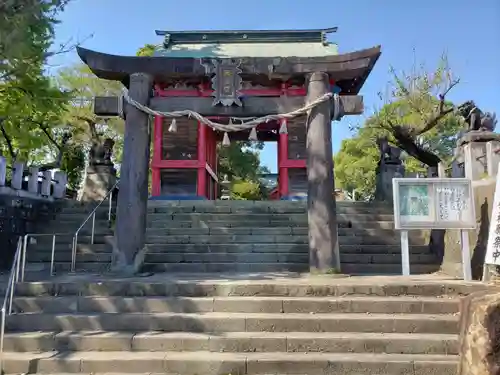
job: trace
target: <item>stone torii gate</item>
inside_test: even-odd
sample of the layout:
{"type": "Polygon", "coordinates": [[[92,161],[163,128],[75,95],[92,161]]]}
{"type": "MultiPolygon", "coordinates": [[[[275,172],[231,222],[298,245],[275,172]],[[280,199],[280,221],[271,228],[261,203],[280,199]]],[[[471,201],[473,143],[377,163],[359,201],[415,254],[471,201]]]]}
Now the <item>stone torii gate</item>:
{"type": "Polygon", "coordinates": [[[171,112],[189,109],[207,117],[257,117],[293,111],[332,93],[333,84],[340,92],[339,101],[324,100],[308,112],[305,129],[310,257],[310,269],[326,270],[340,266],[335,201],[332,197],[334,189],[331,124],[335,103],[345,115],[363,113],[363,99],[358,93],[380,55],[380,46],[347,54],[334,54],[325,39],[325,34],[335,30],[242,31],[220,32],[171,32],[167,34],[169,46],[177,40],[188,45],[212,43],[205,55],[180,54],[146,57],[109,55],[78,47],[79,56],[99,78],[121,81],[128,89],[128,102],[123,103],[123,98],[111,97],[96,98],[94,111],[101,116],[117,116],[122,108],[125,119],[125,131],[115,232],[116,246],[122,256],[122,269],[132,269],[137,255],[144,248],[147,211],[151,135],[149,116],[140,106],[156,111],[171,112]],[[153,87],[160,83],[179,82],[194,82],[199,85],[211,80],[223,90],[210,96],[219,95],[219,104],[211,97],[154,97],[153,87]],[[293,84],[304,88],[304,96],[260,95],[250,90],[243,96],[240,84],[242,80],[264,86],[293,84]],[[244,46],[246,51],[223,56],[217,51],[225,39],[229,47],[244,46]],[[285,51],[276,56],[271,53],[262,55],[262,46],[266,43],[272,47],[268,51],[285,51]],[[210,62],[216,66],[227,64],[219,73],[206,69],[210,62]],[[248,51],[252,42],[260,52],[253,57],[248,51]],[[301,56],[303,50],[310,51],[315,56],[301,56]]]}

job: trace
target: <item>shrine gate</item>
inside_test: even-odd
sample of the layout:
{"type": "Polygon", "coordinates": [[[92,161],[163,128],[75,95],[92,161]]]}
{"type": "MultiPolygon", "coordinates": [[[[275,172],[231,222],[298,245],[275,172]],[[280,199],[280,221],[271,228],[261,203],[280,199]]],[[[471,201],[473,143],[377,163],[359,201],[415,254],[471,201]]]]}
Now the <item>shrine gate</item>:
{"type": "Polygon", "coordinates": [[[380,46],[345,54],[338,54],[337,46],[327,41],[326,35],[337,30],[332,28],[314,30],[157,32],[165,41],[153,57],[119,56],[102,53],[78,47],[79,56],[99,78],[122,81],[127,90],[122,97],[95,98],[94,111],[98,116],[123,116],[125,120],[124,146],[121,167],[115,235],[117,246],[125,255],[124,264],[133,264],[134,257],[144,246],[147,210],[149,166],[152,170],[152,197],[200,199],[216,199],[218,188],[216,144],[246,139],[278,142],[279,199],[305,191],[308,201],[308,217],[315,225],[309,225],[312,257],[324,254],[321,269],[326,267],[336,240],[334,185],[331,132],[331,121],[340,119],[342,115],[361,114],[363,110],[363,98],[358,94],[380,54],[380,46]],[[151,137],[153,137],[153,154],[150,158],[151,137]]]}
{"type": "MultiPolygon", "coordinates": [[[[169,112],[191,108],[209,119],[225,124],[232,122],[236,125],[244,118],[289,112],[305,105],[307,92],[305,75],[298,71],[280,71],[275,68],[284,60],[292,57],[299,61],[323,63],[335,62],[335,72],[329,72],[327,90],[341,95],[343,111],[346,115],[363,113],[362,98],[357,95],[379,55],[379,48],[338,56],[337,46],[326,41],[326,35],[337,30],[333,28],[321,30],[249,31],[196,31],[178,32],[156,31],[157,35],[164,37],[163,45],[154,53],[157,60],[166,62],[197,59],[207,74],[194,76],[180,71],[167,75],[157,75],[153,83],[152,108],[169,112]],[[264,74],[253,74],[241,68],[242,58],[257,63],[259,59],[268,59],[270,64],[265,66],[261,63],[254,66],[265,70],[264,74]]],[[[172,125],[172,118],[156,115],[154,119],[153,136],[153,154],[151,159],[152,183],[151,196],[155,199],[218,199],[218,166],[217,143],[222,142],[226,133],[209,126],[192,117],[179,117],[172,125]]],[[[306,127],[307,113],[292,118],[267,121],[251,129],[227,132],[226,141],[252,140],[277,143],[278,175],[277,199],[283,199],[307,193],[306,150],[306,127]]],[[[87,62],[92,52],[79,48],[82,58],[87,62]]],[[[102,78],[109,78],[109,74],[99,73],[102,78]]],[[[146,57],[137,59],[147,61],[146,57]]]]}

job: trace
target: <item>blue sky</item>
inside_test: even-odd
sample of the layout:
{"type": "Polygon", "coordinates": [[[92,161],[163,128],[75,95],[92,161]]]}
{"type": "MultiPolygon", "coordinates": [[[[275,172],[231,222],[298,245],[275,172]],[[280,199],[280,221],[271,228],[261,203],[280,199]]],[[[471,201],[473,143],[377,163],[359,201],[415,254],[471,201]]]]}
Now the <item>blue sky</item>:
{"type": "MultiPolygon", "coordinates": [[[[225,29],[291,29],[339,27],[338,33],[330,35],[330,41],[338,43],[340,54],[377,45],[382,45],[382,55],[360,93],[365,97],[366,114],[362,116],[350,117],[333,125],[333,151],[338,151],[342,140],[351,136],[347,124],[361,121],[380,104],[377,93],[384,90],[390,78],[389,70],[391,65],[398,70],[411,70],[415,59],[432,69],[438,62],[443,52],[447,53],[449,62],[455,76],[461,77],[461,82],[449,95],[449,99],[457,102],[473,99],[484,110],[500,112],[500,0],[480,0],[473,2],[466,0],[343,0],[317,0],[313,1],[295,0],[254,0],[246,2],[222,0],[193,0],[187,1],[165,0],[73,0],[61,17],[62,24],[58,26],[56,43],[81,42],[85,47],[113,54],[133,55],[139,47],[147,43],[160,43],[162,38],[155,35],[154,29],[175,30],[225,29]]],[[[276,146],[270,142],[263,151],[261,157],[263,163],[276,172],[276,146]]],[[[52,60],[52,69],[79,61],[76,53],[70,53],[52,60]]]]}

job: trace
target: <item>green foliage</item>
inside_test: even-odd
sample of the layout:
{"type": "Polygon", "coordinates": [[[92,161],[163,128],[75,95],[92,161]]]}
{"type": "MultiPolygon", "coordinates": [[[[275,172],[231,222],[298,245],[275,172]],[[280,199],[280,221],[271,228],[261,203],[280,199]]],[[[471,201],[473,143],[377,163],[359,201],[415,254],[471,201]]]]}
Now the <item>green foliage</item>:
{"type": "Polygon", "coordinates": [[[41,68],[48,57],[65,49],[63,45],[59,51],[49,51],[55,35],[54,27],[59,23],[57,16],[70,0],[0,0],[0,57],[0,82],[14,81],[32,73],[33,67],[41,68]]]}
{"type": "Polygon", "coordinates": [[[61,166],[61,170],[67,173],[68,181],[68,185],[70,189],[75,190],[79,189],[82,178],[83,172],[85,165],[85,152],[83,146],[80,144],[70,144],[64,151],[61,166]]]}
{"type": "Polygon", "coordinates": [[[262,193],[261,188],[259,183],[245,180],[236,180],[232,183],[231,192],[231,198],[235,200],[262,200],[262,193]]]}
{"type": "Polygon", "coordinates": [[[260,173],[268,173],[267,168],[260,166],[260,157],[259,152],[263,147],[263,142],[258,142],[253,144],[250,142],[232,142],[229,146],[225,147],[219,144],[218,151],[220,159],[219,170],[220,176],[228,175],[230,180],[237,179],[243,179],[251,181],[256,181],[260,173]]]}
{"type": "MultiPolygon", "coordinates": [[[[379,152],[376,142],[377,138],[386,136],[391,143],[396,144],[393,125],[402,125],[407,126],[410,132],[415,135],[415,142],[438,156],[442,161],[449,161],[452,157],[457,135],[462,125],[462,120],[447,108],[453,108],[451,103],[445,101],[442,109],[436,93],[445,93],[456,84],[451,78],[451,74],[447,66],[446,58],[443,58],[435,72],[431,74],[427,73],[423,67],[411,74],[405,74],[397,75],[393,70],[393,80],[388,102],[364,122],[363,126],[357,129],[353,137],[342,142],[340,150],[334,157],[336,187],[351,191],[355,190],[363,198],[368,198],[374,193],[375,185],[376,170],[379,159],[379,152]]],[[[404,161],[406,173],[424,172],[425,168],[419,161],[408,155],[404,161]]]]}
{"type": "Polygon", "coordinates": [[[71,93],[73,99],[65,107],[65,113],[62,121],[67,124],[71,130],[72,134],[72,138],[74,142],[80,142],[88,150],[92,141],[96,139],[111,138],[115,141],[114,152],[113,156],[116,163],[121,160],[123,144],[124,121],[120,118],[112,118],[104,120],[94,115],[92,102],[95,96],[113,96],[120,95],[123,86],[119,82],[100,79],[94,75],[86,65],[82,64],[78,64],[61,69],[58,73],[56,81],[61,90],[65,90],[71,93]]]}
{"type": "Polygon", "coordinates": [[[64,105],[71,98],[68,94],[60,91],[44,73],[43,69],[47,58],[55,54],[64,52],[64,45],[55,51],[49,51],[54,37],[54,27],[58,23],[57,16],[68,2],[67,0],[0,0],[0,71],[0,127],[1,133],[0,152],[10,160],[16,159],[32,164],[38,164],[47,160],[57,147],[54,140],[60,126],[60,118],[64,110],[64,105]]]}
{"type": "Polygon", "coordinates": [[[137,51],[136,55],[139,56],[152,56],[157,47],[156,45],[150,44],[146,44],[146,45],[142,47],[137,51]]]}

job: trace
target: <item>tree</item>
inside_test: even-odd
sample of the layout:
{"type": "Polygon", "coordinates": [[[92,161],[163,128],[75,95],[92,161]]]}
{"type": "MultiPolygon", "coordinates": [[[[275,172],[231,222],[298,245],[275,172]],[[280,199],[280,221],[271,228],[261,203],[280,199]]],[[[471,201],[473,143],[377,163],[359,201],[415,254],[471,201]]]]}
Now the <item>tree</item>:
{"type": "Polygon", "coordinates": [[[241,142],[233,142],[228,146],[218,145],[218,153],[220,158],[219,169],[220,178],[227,175],[230,180],[239,179],[256,182],[260,174],[269,172],[267,168],[260,165],[260,158],[259,151],[263,149],[264,144],[261,142],[239,141],[241,142]]]}
{"type": "Polygon", "coordinates": [[[73,142],[83,145],[87,152],[93,143],[98,143],[102,142],[103,138],[111,138],[115,141],[114,154],[115,161],[121,160],[121,156],[123,140],[124,123],[121,118],[115,118],[105,119],[99,118],[94,114],[92,104],[95,96],[119,96],[123,87],[120,82],[104,80],[95,76],[85,64],[77,64],[72,66],[64,68],[60,70],[56,79],[60,89],[71,93],[72,99],[66,106],[66,110],[63,121],[68,124],[71,130],[73,142]]]}
{"type": "Polygon", "coordinates": [[[139,56],[152,56],[156,50],[157,48],[157,46],[152,44],[146,44],[137,51],[136,55],[139,56]]]}
{"type": "MultiPolygon", "coordinates": [[[[58,128],[61,115],[64,111],[64,105],[71,97],[54,86],[50,78],[44,75],[44,68],[47,58],[55,54],[65,52],[65,45],[53,51],[49,51],[54,37],[54,27],[58,22],[57,17],[69,0],[0,0],[0,82],[0,132],[4,141],[0,146],[0,152],[12,160],[19,160],[34,164],[48,161],[46,155],[53,147],[58,150],[56,161],[61,159],[62,133],[58,128]]],[[[50,166],[46,164],[43,168],[50,166]]]]}
{"type": "Polygon", "coordinates": [[[45,63],[47,58],[58,53],[63,53],[68,50],[64,45],[53,51],[49,51],[53,41],[55,33],[54,27],[58,24],[57,15],[63,11],[69,0],[0,0],[0,57],[0,82],[15,81],[29,74],[33,67],[40,67],[45,63]]]}
{"type": "Polygon", "coordinates": [[[460,81],[453,79],[445,57],[443,58],[433,74],[428,74],[423,66],[409,74],[398,74],[392,69],[393,79],[388,100],[383,106],[364,122],[363,126],[356,129],[355,137],[343,141],[340,149],[334,158],[336,186],[349,191],[356,190],[363,198],[371,197],[375,188],[375,172],[380,157],[376,142],[378,137],[387,137],[389,141],[402,149],[407,156],[404,162],[407,172],[423,172],[426,166],[436,166],[441,161],[449,161],[453,155],[453,151],[459,131],[463,124],[462,118],[456,114],[454,105],[446,100],[446,94],[460,81]]]}

